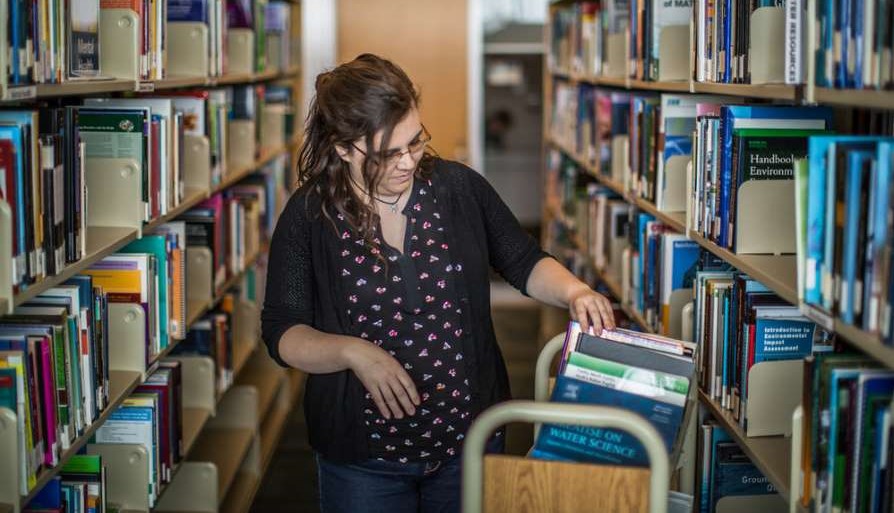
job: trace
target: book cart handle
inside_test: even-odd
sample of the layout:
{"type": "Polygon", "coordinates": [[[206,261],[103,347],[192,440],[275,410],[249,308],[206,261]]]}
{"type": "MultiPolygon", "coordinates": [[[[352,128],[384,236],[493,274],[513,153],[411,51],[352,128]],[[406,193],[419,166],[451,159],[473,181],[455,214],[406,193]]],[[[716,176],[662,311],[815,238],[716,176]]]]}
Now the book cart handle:
{"type": "Polygon", "coordinates": [[[562,332],[548,341],[542,349],[537,358],[535,370],[535,401],[544,402],[549,399],[549,374],[551,364],[556,354],[563,348],[566,334],[562,332]]]}
{"type": "Polygon", "coordinates": [[[463,454],[462,498],[463,502],[462,513],[480,513],[482,509],[483,489],[483,454],[487,439],[500,427],[513,422],[541,422],[592,427],[604,427],[623,430],[637,438],[646,449],[650,463],[649,512],[654,513],[666,513],[669,477],[669,462],[664,443],[655,428],[640,416],[623,409],[591,405],[548,403],[515,400],[506,402],[487,409],[474,422],[467,434],[463,454]]]}

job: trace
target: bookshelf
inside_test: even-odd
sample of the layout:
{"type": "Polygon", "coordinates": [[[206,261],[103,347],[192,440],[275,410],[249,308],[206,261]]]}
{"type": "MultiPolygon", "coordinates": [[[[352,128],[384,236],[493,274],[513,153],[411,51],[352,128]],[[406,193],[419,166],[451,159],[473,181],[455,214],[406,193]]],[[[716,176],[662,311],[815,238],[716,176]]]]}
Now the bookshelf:
{"type": "MultiPolygon", "coordinates": [[[[112,340],[112,347],[126,347],[124,353],[111,355],[109,403],[60,456],[58,466],[40,469],[35,484],[26,495],[20,495],[20,474],[17,451],[6,449],[19,447],[13,412],[13,430],[4,427],[9,411],[0,409],[0,460],[0,512],[19,513],[80,449],[101,451],[116,484],[129,480],[127,488],[110,491],[110,495],[132,493],[121,504],[121,511],[139,512],[158,511],[229,511],[247,513],[292,406],[298,396],[301,373],[278,368],[269,358],[259,342],[260,308],[239,298],[231,316],[233,333],[232,386],[217,394],[213,360],[202,357],[170,356],[180,342],[175,339],[151,362],[135,362],[145,339],[112,340]],[[159,498],[175,500],[173,505],[160,503],[148,508],[147,485],[131,486],[146,478],[115,456],[119,448],[87,443],[144,380],[162,358],[180,359],[184,370],[182,421],[182,463],[171,470],[178,477],[162,488],[159,498]],[[214,501],[197,508],[176,504],[178,487],[188,496],[195,494],[199,474],[216,476],[214,501]],[[222,501],[245,489],[236,509],[222,501]],[[268,451],[264,466],[260,466],[262,445],[268,451]],[[129,357],[127,364],[114,361],[129,357]]],[[[132,92],[172,96],[191,90],[252,85],[291,85],[289,105],[298,109],[302,74],[299,52],[292,51],[292,60],[268,65],[265,70],[255,70],[255,48],[226,40],[222,50],[247,53],[249,60],[232,59],[235,71],[217,76],[185,76],[191,72],[171,73],[170,69],[194,56],[198,49],[177,44],[167,47],[168,75],[158,80],[141,80],[136,69],[140,50],[132,44],[141,24],[137,13],[116,9],[101,13],[102,78],[10,86],[6,76],[0,77],[0,106],[11,109],[26,109],[53,103],[58,99],[74,105],[80,98],[130,96],[132,92]]],[[[226,161],[219,184],[211,183],[208,135],[198,138],[198,154],[189,149],[193,141],[187,133],[181,157],[184,171],[183,192],[178,204],[152,220],[127,226],[87,226],[85,255],[60,270],[13,293],[6,280],[0,280],[0,325],[7,313],[90,268],[98,262],[189,211],[217,193],[222,193],[279,158],[294,154],[301,140],[297,123],[287,127],[283,113],[281,127],[270,134],[269,124],[276,125],[280,118],[265,119],[265,111],[257,111],[257,151],[238,161],[226,161]]],[[[246,257],[244,271],[234,273],[212,297],[187,301],[187,327],[191,327],[210,310],[260,262],[262,250],[246,257]]],[[[292,33],[283,36],[290,40],[300,40],[300,1],[290,0],[292,33]]],[[[0,244],[7,246],[6,202],[0,200],[0,244]]],[[[0,272],[11,275],[9,258],[0,258],[0,272]]],[[[91,187],[89,201],[102,197],[103,191],[91,187]]],[[[0,38],[0,54],[6,55],[8,42],[0,38]]],[[[252,46],[255,40],[250,36],[243,41],[252,46]]],[[[6,70],[5,56],[0,60],[6,70]]]]}
{"type": "Polygon", "coordinates": [[[699,401],[706,406],[713,416],[745,451],[752,460],[776,488],[782,496],[788,499],[790,495],[790,488],[789,484],[791,463],[791,446],[790,439],[781,436],[759,437],[747,437],[737,422],[728,411],[720,407],[705,394],[699,391],[699,401]]]}
{"type": "MultiPolygon", "coordinates": [[[[809,84],[785,85],[781,65],[778,76],[760,84],[718,83],[696,80],[699,70],[697,42],[693,39],[676,50],[690,56],[688,78],[679,81],[643,80],[632,77],[628,44],[624,43],[624,60],[618,61],[607,45],[611,44],[607,18],[599,17],[613,15],[605,3],[571,12],[578,1],[551,2],[545,38],[548,54],[544,64],[544,101],[543,144],[545,151],[557,150],[600,185],[616,193],[623,201],[652,216],[673,231],[685,235],[696,244],[767,287],[820,326],[832,331],[846,345],[871,357],[884,369],[894,369],[894,347],[885,345],[878,335],[814,310],[800,300],[796,254],[737,254],[690,230],[686,212],[659,210],[653,202],[639,197],[624,184],[601,172],[598,159],[595,164],[588,158],[605,150],[598,131],[602,118],[591,119],[592,113],[570,119],[572,109],[600,109],[588,91],[575,96],[582,87],[595,86],[610,92],[615,91],[713,95],[730,97],[742,102],[751,99],[757,104],[804,106],[822,105],[834,107],[836,116],[859,109],[870,109],[891,112],[894,108],[894,91],[875,89],[836,89],[819,87],[809,84]],[[625,76],[595,76],[579,69],[592,69],[594,57],[597,66],[625,76]],[[583,32],[581,15],[596,21],[596,32],[583,32]],[[581,152],[576,151],[573,144],[575,135],[583,144],[581,152]],[[563,103],[561,109],[555,109],[553,104],[559,97],[563,103]]],[[[795,511],[807,511],[801,504],[799,488],[792,481],[791,471],[800,469],[801,461],[792,462],[792,438],[784,436],[747,436],[732,413],[700,390],[698,401],[731,436],[795,511]]],[[[594,267],[585,234],[577,234],[572,231],[571,235],[563,234],[571,250],[585,252],[589,272],[619,300],[628,317],[645,327],[643,315],[624,302],[626,289],[594,267]]],[[[804,22],[803,43],[806,47],[802,76],[812,81],[814,76],[813,61],[814,13],[810,11],[804,22]]],[[[567,211],[560,207],[562,192],[558,192],[559,198],[550,197],[548,190],[544,202],[544,227],[554,220],[565,220],[567,211]]],[[[767,51],[758,52],[761,59],[775,60],[773,43],[763,40],[754,44],[767,51]]],[[[753,44],[763,27],[755,28],[753,18],[750,36],[753,44]]],[[[692,3],[691,20],[697,19],[699,0],[692,3]]],[[[698,31],[696,20],[689,27],[693,38],[698,31]]],[[[649,25],[641,25],[638,29],[651,34],[649,25]]],[[[666,53],[662,47],[661,62],[664,67],[666,53]]],[[[550,232],[544,228],[545,241],[550,232]]],[[[547,160],[547,170],[553,161],[547,160]]]]}
{"type": "Polygon", "coordinates": [[[82,448],[96,431],[108,418],[117,406],[121,404],[142,381],[140,373],[128,371],[113,371],[110,374],[109,408],[103,411],[95,423],[86,429],[84,434],[73,442],[69,448],[60,456],[60,465],[52,469],[46,469],[37,476],[37,483],[31,492],[22,499],[21,503],[25,504],[36,496],[40,489],[48,483],[51,479],[57,475],[62,464],[67,461],[82,448]]]}

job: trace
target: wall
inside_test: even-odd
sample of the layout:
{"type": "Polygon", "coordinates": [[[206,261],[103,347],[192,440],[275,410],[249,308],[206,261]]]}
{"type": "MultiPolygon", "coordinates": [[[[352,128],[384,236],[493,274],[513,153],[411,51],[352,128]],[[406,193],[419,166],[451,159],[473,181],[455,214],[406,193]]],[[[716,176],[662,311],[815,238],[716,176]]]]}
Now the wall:
{"type": "Polygon", "coordinates": [[[338,0],[337,11],[338,26],[337,47],[338,62],[346,62],[365,52],[375,53],[392,60],[402,67],[420,88],[422,93],[422,119],[433,136],[433,147],[445,158],[467,160],[469,153],[468,128],[468,76],[467,1],[461,0],[338,0]]]}

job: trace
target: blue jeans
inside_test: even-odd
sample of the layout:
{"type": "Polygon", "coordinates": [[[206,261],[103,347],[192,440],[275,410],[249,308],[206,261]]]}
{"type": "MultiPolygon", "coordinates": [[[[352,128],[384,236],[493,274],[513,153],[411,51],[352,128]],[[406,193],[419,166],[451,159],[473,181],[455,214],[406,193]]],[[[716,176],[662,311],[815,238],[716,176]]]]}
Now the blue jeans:
{"type": "MultiPolygon", "coordinates": [[[[321,513],[459,513],[461,508],[461,454],[445,461],[420,463],[406,463],[372,460],[357,464],[340,464],[329,462],[316,454],[318,474],[321,513]]],[[[486,448],[486,453],[502,453],[505,439],[504,435],[490,439],[486,448]]]]}

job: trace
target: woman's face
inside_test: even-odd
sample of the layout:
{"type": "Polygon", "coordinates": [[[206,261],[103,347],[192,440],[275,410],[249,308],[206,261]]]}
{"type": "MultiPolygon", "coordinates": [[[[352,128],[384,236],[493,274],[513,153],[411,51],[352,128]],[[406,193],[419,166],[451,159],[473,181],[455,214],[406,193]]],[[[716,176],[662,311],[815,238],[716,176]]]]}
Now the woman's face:
{"type": "Polygon", "coordinates": [[[387,157],[384,162],[378,162],[382,137],[382,131],[375,133],[372,152],[368,149],[364,139],[358,139],[341,157],[350,164],[352,176],[356,184],[363,184],[362,167],[365,155],[370,155],[374,169],[382,174],[375,195],[388,198],[400,195],[410,188],[415,170],[424,152],[424,147],[414,152],[411,148],[420,146],[419,141],[424,140],[426,134],[421,123],[418,110],[414,108],[394,127],[388,149],[384,152],[387,157]]]}

